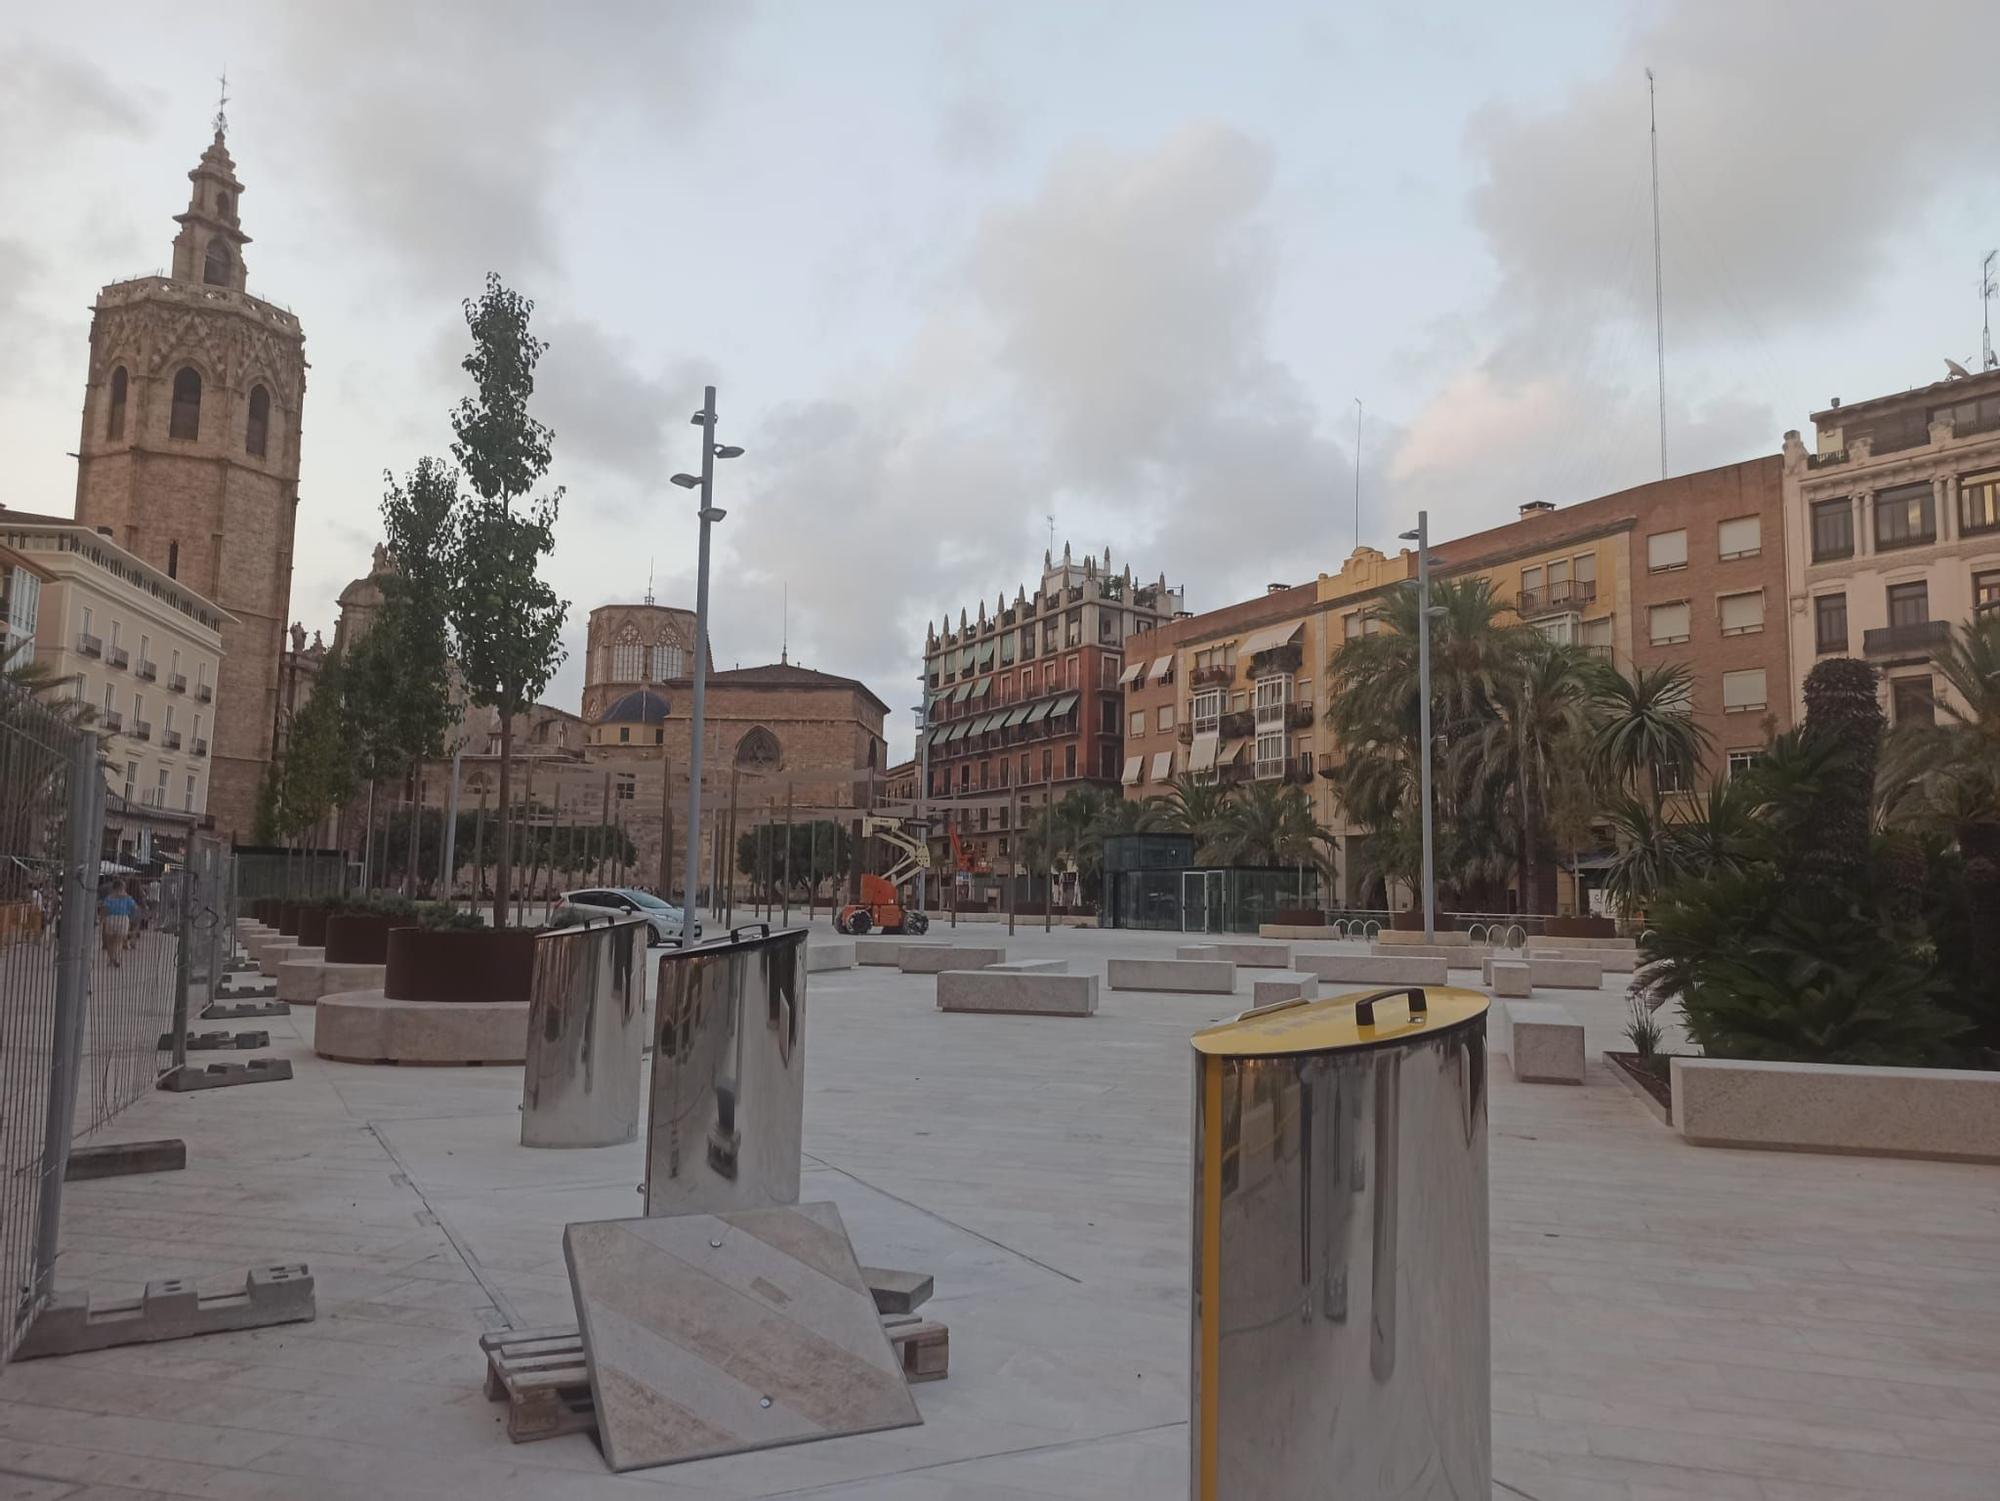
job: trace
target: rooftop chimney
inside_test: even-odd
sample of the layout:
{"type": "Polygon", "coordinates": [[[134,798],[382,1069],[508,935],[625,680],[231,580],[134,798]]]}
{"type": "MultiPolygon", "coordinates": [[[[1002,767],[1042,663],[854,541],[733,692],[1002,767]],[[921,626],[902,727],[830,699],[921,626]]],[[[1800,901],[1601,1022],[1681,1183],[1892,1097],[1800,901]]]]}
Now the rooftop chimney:
{"type": "Polygon", "coordinates": [[[1286,584],[1277,582],[1267,584],[1267,594],[1273,594],[1286,591],[1290,586],[1286,584]]]}
{"type": "Polygon", "coordinates": [[[1841,399],[1837,396],[1831,397],[1830,406],[1834,409],[1838,409],[1841,404],[1841,399]]]}
{"type": "Polygon", "coordinates": [[[1543,500],[1522,503],[1519,508],[1520,517],[1525,518],[1540,514],[1552,513],[1556,508],[1554,503],[1543,500]]]}

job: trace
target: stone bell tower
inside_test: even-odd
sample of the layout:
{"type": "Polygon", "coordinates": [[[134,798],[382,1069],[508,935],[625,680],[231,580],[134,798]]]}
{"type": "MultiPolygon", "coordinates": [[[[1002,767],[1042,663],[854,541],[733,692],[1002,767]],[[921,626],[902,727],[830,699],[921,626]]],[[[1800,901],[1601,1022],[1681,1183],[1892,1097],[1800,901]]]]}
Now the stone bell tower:
{"type": "Polygon", "coordinates": [[[94,305],[78,467],[77,518],[220,605],[231,618],[222,631],[223,660],[213,694],[213,767],[199,768],[217,831],[250,843],[258,787],[270,764],[279,710],[279,678],[289,600],[306,365],[301,327],[292,313],[247,293],[240,209],[242,189],[225,143],[226,120],[218,112],[213,140],[189,175],[193,188],[173,243],[171,272],[104,286],[94,305]]]}

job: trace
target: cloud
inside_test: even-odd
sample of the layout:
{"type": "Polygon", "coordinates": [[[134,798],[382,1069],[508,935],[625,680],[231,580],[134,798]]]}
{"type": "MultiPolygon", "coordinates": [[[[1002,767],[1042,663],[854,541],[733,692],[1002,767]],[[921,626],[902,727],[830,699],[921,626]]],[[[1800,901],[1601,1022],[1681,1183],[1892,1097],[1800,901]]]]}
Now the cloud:
{"type": "Polygon", "coordinates": [[[602,475],[656,491],[665,484],[675,459],[667,450],[670,432],[677,439],[696,406],[708,366],[695,358],[676,360],[664,373],[648,373],[634,352],[619,343],[598,323],[585,319],[551,319],[535,329],[548,346],[537,369],[537,416],[555,429],[565,473],[578,465],[602,475]]]}
{"type": "Polygon", "coordinates": [[[7,81],[0,93],[0,146],[11,144],[25,154],[39,143],[96,134],[132,139],[141,136],[149,120],[139,101],[150,105],[156,96],[148,89],[135,96],[81,53],[62,51],[31,39],[0,50],[0,77],[7,81]]]}
{"type": "Polygon", "coordinates": [[[1019,123],[1013,111],[996,98],[985,94],[963,94],[949,103],[939,123],[937,146],[940,157],[948,166],[981,171],[996,167],[1013,152],[1019,123]]]}

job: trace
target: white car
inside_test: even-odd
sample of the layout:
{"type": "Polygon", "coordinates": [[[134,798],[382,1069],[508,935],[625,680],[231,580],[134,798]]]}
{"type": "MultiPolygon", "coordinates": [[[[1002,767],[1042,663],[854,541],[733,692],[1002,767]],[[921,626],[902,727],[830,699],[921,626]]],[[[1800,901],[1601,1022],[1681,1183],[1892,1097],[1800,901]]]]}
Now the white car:
{"type": "MultiPolygon", "coordinates": [[[[650,893],[631,888],[589,888],[563,893],[558,897],[549,919],[551,926],[562,927],[600,918],[643,916],[650,926],[649,947],[681,941],[684,918],[683,910],[650,893]]],[[[703,930],[698,918],[694,927],[694,936],[699,940],[703,930]]]]}

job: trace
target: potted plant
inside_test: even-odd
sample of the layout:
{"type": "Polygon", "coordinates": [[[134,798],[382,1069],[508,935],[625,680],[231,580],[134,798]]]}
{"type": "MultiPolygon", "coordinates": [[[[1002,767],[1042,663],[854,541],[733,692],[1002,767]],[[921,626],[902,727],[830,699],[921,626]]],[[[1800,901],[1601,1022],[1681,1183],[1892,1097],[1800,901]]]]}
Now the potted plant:
{"type": "Polygon", "coordinates": [[[480,916],[440,907],[419,910],[417,923],[392,929],[387,936],[384,993],[390,999],[436,1002],[527,1002],[531,991],[537,929],[489,929],[480,916]]]}

